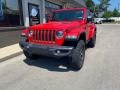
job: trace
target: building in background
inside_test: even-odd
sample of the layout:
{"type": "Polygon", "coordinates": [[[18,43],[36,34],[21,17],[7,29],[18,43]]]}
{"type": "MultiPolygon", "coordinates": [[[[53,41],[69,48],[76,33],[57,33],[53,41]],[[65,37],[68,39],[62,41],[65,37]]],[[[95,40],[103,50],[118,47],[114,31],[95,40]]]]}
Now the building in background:
{"type": "Polygon", "coordinates": [[[22,17],[23,19],[22,14],[21,8],[22,6],[22,2],[19,0],[13,0],[15,1],[11,0],[0,0],[0,27],[3,27],[14,26],[12,27],[17,26],[23,25],[23,20],[22,17]]]}
{"type": "Polygon", "coordinates": [[[85,2],[85,0],[62,0],[65,2],[64,7],[65,8],[67,8],[76,7],[74,8],[79,7],[86,7],[85,2]]]}
{"type": "Polygon", "coordinates": [[[70,8],[75,7],[73,8],[80,7],[86,7],[84,0],[0,0],[0,27],[12,27],[21,26],[28,27],[28,26],[37,24],[41,23],[45,23],[50,14],[51,14],[52,10],[55,10],[63,8],[70,8]]]}

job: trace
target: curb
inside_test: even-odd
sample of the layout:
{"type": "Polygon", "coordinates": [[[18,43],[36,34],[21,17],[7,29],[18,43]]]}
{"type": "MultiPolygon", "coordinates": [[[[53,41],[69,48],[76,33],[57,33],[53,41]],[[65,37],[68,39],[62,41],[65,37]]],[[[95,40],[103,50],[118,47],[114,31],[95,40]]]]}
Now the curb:
{"type": "Polygon", "coordinates": [[[22,49],[20,48],[18,42],[17,44],[11,45],[0,49],[0,62],[2,62],[14,57],[22,54],[22,49]]]}
{"type": "Polygon", "coordinates": [[[13,31],[26,29],[26,27],[2,27],[4,28],[0,28],[0,32],[8,32],[13,31]]]}
{"type": "Polygon", "coordinates": [[[17,56],[22,55],[22,52],[18,52],[18,53],[13,54],[4,58],[0,59],[0,62],[6,61],[12,58],[17,56]]]}

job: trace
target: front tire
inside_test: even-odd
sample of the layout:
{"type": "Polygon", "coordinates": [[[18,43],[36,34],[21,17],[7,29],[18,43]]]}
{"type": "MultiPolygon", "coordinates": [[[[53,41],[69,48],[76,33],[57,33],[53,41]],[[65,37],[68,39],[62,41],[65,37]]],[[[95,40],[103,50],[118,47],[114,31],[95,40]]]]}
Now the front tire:
{"type": "Polygon", "coordinates": [[[85,44],[84,40],[80,40],[78,43],[78,44],[74,50],[72,56],[71,62],[71,66],[76,70],[80,70],[82,67],[84,63],[85,53],[85,44]]]}

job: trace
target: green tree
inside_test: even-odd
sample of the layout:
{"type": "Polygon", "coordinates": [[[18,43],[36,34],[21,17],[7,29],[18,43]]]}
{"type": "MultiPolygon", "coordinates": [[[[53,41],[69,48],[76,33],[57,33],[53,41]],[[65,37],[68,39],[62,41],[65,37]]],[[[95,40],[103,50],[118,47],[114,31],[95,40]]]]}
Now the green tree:
{"type": "Polygon", "coordinates": [[[96,17],[102,17],[100,16],[104,13],[103,17],[107,17],[111,16],[111,12],[109,11],[108,10],[109,5],[110,6],[109,2],[111,1],[109,0],[98,0],[99,2],[99,4],[96,4],[95,7],[95,11],[96,17]],[[108,12],[107,13],[107,11],[108,11],[108,12]]]}
{"type": "Polygon", "coordinates": [[[112,13],[113,15],[112,11],[105,11],[102,17],[104,18],[108,18],[112,17],[112,13]]]}
{"type": "Polygon", "coordinates": [[[115,17],[120,17],[120,15],[119,11],[115,8],[113,11],[112,16],[115,17]]]}
{"type": "Polygon", "coordinates": [[[95,3],[91,0],[85,0],[87,8],[88,8],[92,11],[96,10],[95,9],[95,3]]]}
{"type": "Polygon", "coordinates": [[[111,1],[109,0],[99,0],[100,2],[99,6],[100,8],[101,9],[105,11],[107,11],[108,7],[110,6],[109,2],[111,1]]]}

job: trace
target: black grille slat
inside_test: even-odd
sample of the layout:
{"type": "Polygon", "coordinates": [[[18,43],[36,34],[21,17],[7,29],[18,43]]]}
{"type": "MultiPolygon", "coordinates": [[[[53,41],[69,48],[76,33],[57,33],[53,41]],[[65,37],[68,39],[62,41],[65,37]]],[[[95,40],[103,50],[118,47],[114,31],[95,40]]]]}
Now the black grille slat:
{"type": "Polygon", "coordinates": [[[36,30],[36,40],[38,41],[39,40],[38,37],[38,30],[36,30]]]}
{"type": "Polygon", "coordinates": [[[35,37],[34,37],[36,41],[36,29],[35,31],[35,37]]]}
{"type": "Polygon", "coordinates": [[[54,30],[53,37],[53,41],[55,41],[55,32],[54,30]]]}
{"type": "Polygon", "coordinates": [[[42,41],[44,41],[44,31],[42,29],[42,41]]]}
{"type": "Polygon", "coordinates": [[[44,40],[45,42],[47,37],[46,30],[44,30],[44,31],[44,40]]]}
{"type": "Polygon", "coordinates": [[[51,34],[51,41],[53,41],[53,39],[54,31],[52,29],[51,34]]]}
{"type": "Polygon", "coordinates": [[[48,32],[48,30],[46,30],[46,34],[47,38],[46,36],[46,41],[49,41],[48,32]]]}
{"type": "Polygon", "coordinates": [[[35,40],[37,40],[37,34],[36,36],[37,31],[35,29],[35,40]]]}
{"type": "Polygon", "coordinates": [[[37,30],[37,38],[39,42],[39,30],[37,30]]]}
{"type": "Polygon", "coordinates": [[[40,30],[40,41],[42,41],[42,30],[40,30]]]}

